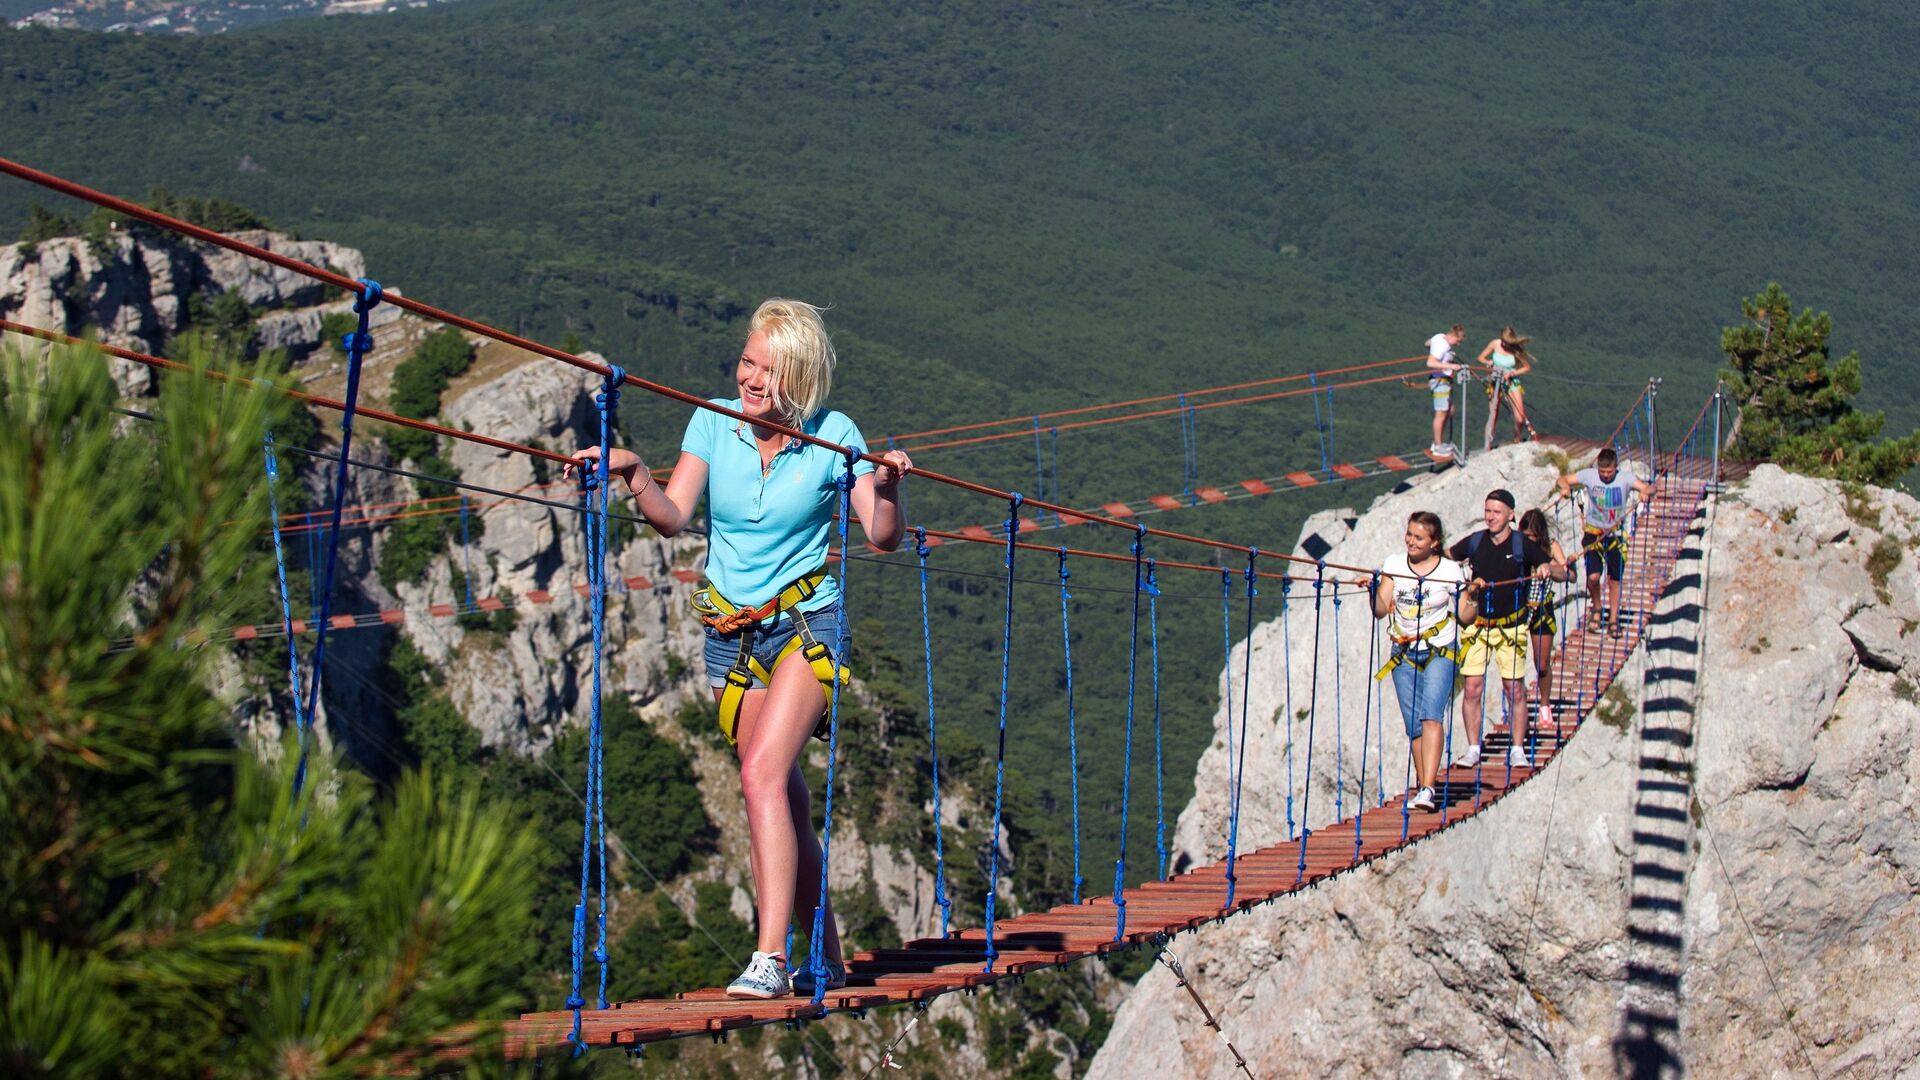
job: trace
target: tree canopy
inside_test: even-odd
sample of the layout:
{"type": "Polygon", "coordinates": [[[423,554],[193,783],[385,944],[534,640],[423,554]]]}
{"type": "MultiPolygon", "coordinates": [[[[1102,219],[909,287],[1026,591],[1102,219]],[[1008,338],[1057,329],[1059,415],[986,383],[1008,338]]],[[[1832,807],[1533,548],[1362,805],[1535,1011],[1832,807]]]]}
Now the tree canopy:
{"type": "Polygon", "coordinates": [[[1741,300],[1743,321],[1722,331],[1722,348],[1727,358],[1726,380],[1739,409],[1732,440],[1732,453],[1750,459],[1771,461],[1794,470],[1851,481],[1890,484],[1920,461],[1920,431],[1898,438],[1882,438],[1885,414],[1861,412],[1853,403],[1862,389],[1862,365],[1857,351],[1835,359],[1830,354],[1831,316],[1808,308],[1794,315],[1790,297],[1778,283],[1770,283],[1761,294],[1741,300]]]}

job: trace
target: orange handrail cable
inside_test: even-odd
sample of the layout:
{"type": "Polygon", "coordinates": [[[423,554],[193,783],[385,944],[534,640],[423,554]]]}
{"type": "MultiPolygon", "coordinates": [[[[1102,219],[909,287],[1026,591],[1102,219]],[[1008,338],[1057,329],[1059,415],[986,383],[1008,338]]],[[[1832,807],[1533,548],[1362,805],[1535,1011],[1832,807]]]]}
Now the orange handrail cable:
{"type": "MultiPolygon", "coordinates": [[[[355,414],[387,423],[570,465],[573,458],[555,452],[411,418],[369,407],[356,407],[355,414]]],[[[94,350],[160,370],[194,372],[194,368],[188,364],[1,318],[0,329],[58,344],[94,350]]],[[[345,411],[345,402],[272,383],[272,389],[286,396],[336,411],[345,411]]],[[[218,381],[232,381],[245,386],[254,386],[254,381],[214,371],[200,372],[218,381]]]]}
{"type": "MultiPolygon", "coordinates": [[[[1374,569],[1319,561],[1166,530],[1150,529],[1098,514],[1028,499],[1025,504],[1079,521],[1109,524],[1133,532],[1225,550],[1329,569],[1374,574],[1374,569]]],[[[196,371],[191,365],[0,318],[0,329],[59,344],[88,349],[164,370],[197,373],[216,380],[251,386],[256,381],[212,371],[196,371]]],[[[571,459],[553,452],[372,409],[357,409],[356,413],[390,423],[428,431],[508,451],[570,463],[571,459]]],[[[1018,549],[1056,553],[1064,550],[1069,556],[1111,562],[1132,562],[1132,555],[1015,541],[1018,549]]],[[[342,527],[378,524],[393,520],[458,512],[456,507],[436,507],[342,521],[342,527]]],[[[963,532],[927,528],[926,535],[946,541],[1006,547],[1004,539],[969,535],[963,532]]],[[[336,411],[345,409],[343,402],[269,383],[270,390],[336,411]]],[[[1219,573],[1223,566],[1158,559],[1155,564],[1164,568],[1219,573]]],[[[1004,494],[987,487],[955,478],[942,478],[954,486],[986,494],[1004,494]]],[[[1288,574],[1259,570],[1256,576],[1271,580],[1290,579],[1288,574]]],[[[481,506],[481,513],[509,502],[510,498],[497,498],[481,506]]],[[[282,530],[295,532],[322,526],[311,525],[282,530]]],[[[552,483],[527,487],[552,487],[552,483]]],[[[1313,579],[1291,577],[1298,582],[1313,579]]],[[[915,475],[927,475],[916,468],[915,475]]]]}
{"type": "MultiPolygon", "coordinates": [[[[1066,431],[1175,415],[1188,411],[1200,411],[1282,399],[1399,380],[1403,377],[1400,373],[1387,375],[1225,400],[1082,421],[1055,426],[1055,431],[1066,431]]],[[[1024,430],[991,434],[933,443],[907,448],[914,452],[953,448],[1031,436],[1031,432],[1024,430]]]]}
{"type": "MultiPolygon", "coordinates": [[[[1337,375],[1420,361],[1425,357],[1406,357],[1351,365],[1315,372],[1294,374],[1195,390],[1162,394],[1152,396],[951,426],[883,437],[895,442],[983,429],[1014,423],[1023,424],[1094,412],[1177,400],[1182,397],[1190,398],[1303,380],[1320,376],[1337,375]]],[[[912,451],[929,447],[903,447],[912,451]]]]}
{"type": "MultiPolygon", "coordinates": [[[[275,265],[361,296],[367,288],[354,279],[233,238],[1,157],[0,172],[180,234],[275,265]]],[[[553,359],[606,379],[613,372],[608,366],[389,291],[382,300],[404,310],[523,350],[553,359]]],[[[882,457],[853,450],[790,426],[752,417],[681,390],[625,373],[624,382],[666,398],[775,431],[849,458],[882,465],[882,457]]],[[[1033,509],[1067,514],[1141,536],[1312,565],[1314,560],[1193,535],[1143,526],[1037,499],[1024,500],[1033,509]]],[[[918,467],[914,472],[930,481],[1000,500],[1011,500],[1012,492],[918,467]]],[[[453,429],[370,410],[356,410],[372,417],[453,437],[453,429]]],[[[569,462],[570,457],[462,432],[463,437],[505,449],[522,450],[553,461],[569,462]]],[[[345,404],[304,394],[306,400],[343,409],[345,404]]],[[[1325,564],[1328,568],[1370,573],[1371,569],[1325,564]]],[[[50,332],[27,329],[34,336],[47,337],[50,332]]],[[[111,347],[99,346],[118,355],[111,347]]]]}

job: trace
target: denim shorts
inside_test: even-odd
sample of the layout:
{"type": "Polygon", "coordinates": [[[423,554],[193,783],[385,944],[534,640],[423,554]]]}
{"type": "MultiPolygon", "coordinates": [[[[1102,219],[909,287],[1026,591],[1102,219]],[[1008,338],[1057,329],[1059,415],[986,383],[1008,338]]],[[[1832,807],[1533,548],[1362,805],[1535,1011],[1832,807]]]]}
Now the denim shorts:
{"type": "Polygon", "coordinates": [[[1583,533],[1583,546],[1586,550],[1584,560],[1588,576],[1598,576],[1604,571],[1610,581],[1623,581],[1625,546],[1624,538],[1618,531],[1604,535],[1598,530],[1588,528],[1583,533]]]}
{"type": "Polygon", "coordinates": [[[1433,654],[1431,649],[1408,650],[1405,658],[1392,671],[1396,693],[1401,709],[1407,737],[1411,740],[1420,737],[1422,720],[1443,722],[1453,693],[1456,680],[1457,664],[1451,657],[1433,654]],[[1416,659],[1427,659],[1424,668],[1417,666],[1416,659]]]}
{"type": "MultiPolygon", "coordinates": [[[[751,655],[770,671],[781,650],[799,633],[791,612],[784,612],[754,627],[751,655]]],[[[726,676],[739,658],[741,631],[722,636],[711,627],[705,627],[704,660],[711,688],[726,686],[726,676]]],[[[827,606],[804,614],[813,636],[833,653],[837,646],[844,613],[842,603],[837,600],[827,606]]],[[[751,689],[762,689],[767,685],[755,676],[751,689]]]]}

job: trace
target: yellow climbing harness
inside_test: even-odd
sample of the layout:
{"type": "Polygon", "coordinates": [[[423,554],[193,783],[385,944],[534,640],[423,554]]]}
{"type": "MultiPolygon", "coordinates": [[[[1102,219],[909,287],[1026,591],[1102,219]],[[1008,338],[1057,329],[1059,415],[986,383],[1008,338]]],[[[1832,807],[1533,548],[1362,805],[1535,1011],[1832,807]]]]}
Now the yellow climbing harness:
{"type": "Polygon", "coordinates": [[[1437,657],[1445,657],[1460,663],[1461,655],[1458,646],[1436,647],[1430,649],[1427,656],[1421,659],[1414,659],[1409,654],[1413,648],[1432,638],[1452,624],[1454,618],[1450,613],[1433,626],[1418,634],[1409,636],[1389,635],[1394,646],[1392,654],[1388,660],[1374,675],[1375,680],[1384,679],[1402,663],[1412,663],[1418,670],[1422,670],[1437,657]]]}
{"type": "MultiPolygon", "coordinates": [[[[739,651],[733,667],[727,672],[719,703],[719,728],[729,744],[736,744],[739,715],[746,693],[757,680],[770,687],[773,671],[792,653],[799,651],[813,671],[830,703],[836,677],[843,686],[851,680],[848,667],[835,664],[828,647],[814,636],[805,614],[795,606],[814,596],[828,575],[824,567],[789,584],[773,600],[749,609],[733,604],[708,582],[694,594],[690,604],[703,623],[721,634],[739,633],[739,651]],[[785,612],[794,622],[796,634],[779,652],[771,665],[763,665],[753,654],[753,640],[762,622],[774,618],[785,612]]],[[[824,712],[813,736],[824,739],[830,720],[824,712]]]]}

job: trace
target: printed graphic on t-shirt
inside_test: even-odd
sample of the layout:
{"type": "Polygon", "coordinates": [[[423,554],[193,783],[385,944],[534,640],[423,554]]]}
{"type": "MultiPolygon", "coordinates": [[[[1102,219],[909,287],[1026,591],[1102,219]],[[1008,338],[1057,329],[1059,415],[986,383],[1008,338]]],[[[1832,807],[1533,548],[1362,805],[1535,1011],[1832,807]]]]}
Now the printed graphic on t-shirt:
{"type": "Polygon", "coordinates": [[[1585,469],[1576,474],[1575,481],[1585,488],[1587,503],[1585,521],[1591,527],[1602,530],[1612,530],[1620,524],[1627,510],[1635,481],[1635,475],[1623,463],[1611,482],[1602,479],[1595,468],[1585,469]]]}

